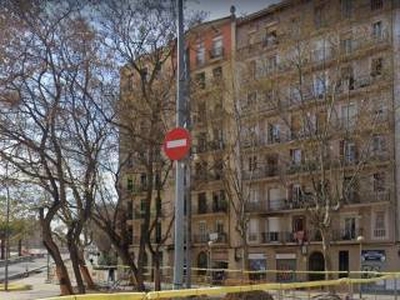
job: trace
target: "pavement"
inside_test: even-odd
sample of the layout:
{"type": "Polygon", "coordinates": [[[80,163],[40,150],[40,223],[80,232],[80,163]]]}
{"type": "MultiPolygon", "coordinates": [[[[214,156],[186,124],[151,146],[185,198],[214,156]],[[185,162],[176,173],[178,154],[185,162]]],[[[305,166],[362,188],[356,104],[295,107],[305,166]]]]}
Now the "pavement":
{"type": "Polygon", "coordinates": [[[0,300],[34,300],[52,297],[60,295],[60,289],[58,284],[52,283],[46,283],[47,275],[45,269],[43,272],[32,274],[25,278],[12,281],[12,285],[17,284],[22,286],[27,285],[31,286],[31,290],[20,290],[5,292],[7,291],[0,291],[0,300]]]}

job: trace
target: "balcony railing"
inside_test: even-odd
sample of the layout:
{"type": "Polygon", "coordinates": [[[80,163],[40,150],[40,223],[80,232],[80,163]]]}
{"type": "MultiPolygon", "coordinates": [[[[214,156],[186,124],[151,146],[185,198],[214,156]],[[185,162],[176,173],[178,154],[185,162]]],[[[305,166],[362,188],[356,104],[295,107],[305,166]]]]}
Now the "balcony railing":
{"type": "Polygon", "coordinates": [[[208,205],[198,206],[193,212],[193,214],[197,214],[199,215],[203,214],[218,213],[224,212],[224,213],[228,211],[228,203],[225,201],[219,201],[212,204],[213,205],[208,205]]]}
{"type": "Polygon", "coordinates": [[[246,180],[257,179],[269,177],[273,177],[279,175],[279,170],[278,165],[270,165],[268,166],[260,167],[256,169],[253,171],[245,171],[243,174],[243,179],[246,180]]]}
{"type": "Polygon", "coordinates": [[[294,236],[292,232],[282,231],[283,232],[277,231],[273,231],[269,232],[262,232],[261,235],[262,239],[262,243],[294,243],[295,241],[294,236]]]}
{"type": "MultiPolygon", "coordinates": [[[[209,242],[210,240],[210,234],[208,233],[205,233],[201,234],[194,234],[193,237],[193,242],[199,244],[204,244],[209,242]]],[[[223,244],[228,242],[228,236],[226,232],[218,232],[217,235],[217,239],[213,241],[215,242],[213,243],[221,243],[223,244]]]]}
{"type": "Polygon", "coordinates": [[[264,203],[258,202],[254,202],[250,201],[252,202],[246,202],[245,205],[245,211],[248,212],[257,212],[263,210],[264,206],[264,203]]]}
{"type": "Polygon", "coordinates": [[[194,234],[193,237],[193,242],[196,243],[207,243],[209,240],[209,234],[207,233],[203,233],[205,234],[194,234]]]}
{"type": "Polygon", "coordinates": [[[215,47],[217,48],[213,48],[209,51],[210,59],[212,59],[220,58],[224,57],[224,48],[222,47],[215,47]]]}

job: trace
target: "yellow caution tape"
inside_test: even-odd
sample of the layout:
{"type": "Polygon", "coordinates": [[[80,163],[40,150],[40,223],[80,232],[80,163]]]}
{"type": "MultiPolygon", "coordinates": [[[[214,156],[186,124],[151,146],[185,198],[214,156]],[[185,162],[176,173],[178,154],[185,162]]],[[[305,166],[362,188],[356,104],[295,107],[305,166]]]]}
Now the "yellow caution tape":
{"type": "Polygon", "coordinates": [[[357,284],[366,284],[388,279],[399,277],[400,273],[392,273],[384,276],[369,278],[344,278],[333,280],[327,280],[303,282],[281,283],[267,283],[250,285],[215,287],[191,289],[157,291],[146,293],[127,293],[105,294],[95,294],[79,295],[48,298],[45,300],[133,300],[147,300],[183,297],[204,295],[206,296],[219,295],[228,293],[232,293],[265,290],[269,291],[274,290],[285,290],[303,288],[311,288],[315,287],[357,284]]]}

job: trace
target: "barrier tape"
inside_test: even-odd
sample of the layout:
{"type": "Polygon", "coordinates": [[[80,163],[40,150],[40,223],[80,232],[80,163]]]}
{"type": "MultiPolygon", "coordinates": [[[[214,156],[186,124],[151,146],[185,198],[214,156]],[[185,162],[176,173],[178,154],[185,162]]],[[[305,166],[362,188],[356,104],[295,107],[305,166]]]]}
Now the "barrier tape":
{"type": "Polygon", "coordinates": [[[91,294],[67,296],[56,297],[43,299],[41,300],[129,300],[147,300],[196,296],[207,296],[220,295],[228,293],[233,293],[266,290],[286,290],[302,288],[308,288],[328,286],[346,285],[355,284],[366,284],[389,279],[400,277],[400,273],[393,273],[373,278],[344,278],[333,280],[314,281],[286,283],[268,283],[249,285],[201,288],[193,289],[172,290],[156,291],[145,293],[127,293],[105,294],[91,294]]]}
{"type": "MultiPolygon", "coordinates": [[[[244,271],[240,269],[211,268],[205,268],[191,267],[191,271],[202,271],[235,273],[250,274],[266,274],[270,273],[275,274],[275,273],[292,274],[366,274],[371,275],[369,274],[376,275],[399,275],[399,272],[389,272],[367,271],[318,271],[296,270],[248,270],[244,271]]],[[[131,267],[124,265],[114,265],[110,266],[102,265],[97,265],[92,267],[96,270],[119,269],[128,269],[131,267]]],[[[162,270],[167,269],[174,269],[170,266],[164,266],[159,268],[162,270]]],[[[146,267],[148,266],[142,268],[148,271],[156,269],[153,267],[146,267]]]]}

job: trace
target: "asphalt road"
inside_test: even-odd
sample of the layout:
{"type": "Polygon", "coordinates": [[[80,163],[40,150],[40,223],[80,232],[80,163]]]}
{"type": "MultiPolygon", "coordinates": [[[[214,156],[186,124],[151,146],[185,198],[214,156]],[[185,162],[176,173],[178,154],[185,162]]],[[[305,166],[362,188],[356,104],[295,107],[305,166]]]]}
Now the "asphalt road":
{"type": "MultiPolygon", "coordinates": [[[[19,274],[22,274],[28,271],[32,271],[39,268],[43,268],[43,271],[46,271],[47,262],[47,258],[45,257],[43,258],[34,258],[24,262],[14,263],[9,265],[8,269],[8,273],[10,278],[19,274]]],[[[1,266],[0,267],[0,282],[3,282],[5,278],[5,266],[3,265],[1,266]]],[[[50,263],[52,262],[51,260],[50,263]]]]}

